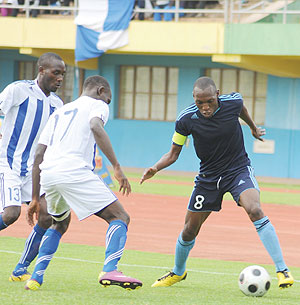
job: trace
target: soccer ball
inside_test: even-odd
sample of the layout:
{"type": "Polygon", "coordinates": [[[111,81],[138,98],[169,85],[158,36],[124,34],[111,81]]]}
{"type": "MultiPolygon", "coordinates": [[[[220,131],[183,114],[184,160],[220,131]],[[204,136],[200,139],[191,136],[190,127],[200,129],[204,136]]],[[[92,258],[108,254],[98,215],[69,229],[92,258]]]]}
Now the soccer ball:
{"type": "Polygon", "coordinates": [[[271,280],[270,276],[266,270],[262,267],[257,265],[251,265],[253,266],[249,266],[242,270],[239,276],[239,280],[238,281],[240,290],[246,295],[249,296],[262,297],[269,289],[271,284],[271,280]]]}

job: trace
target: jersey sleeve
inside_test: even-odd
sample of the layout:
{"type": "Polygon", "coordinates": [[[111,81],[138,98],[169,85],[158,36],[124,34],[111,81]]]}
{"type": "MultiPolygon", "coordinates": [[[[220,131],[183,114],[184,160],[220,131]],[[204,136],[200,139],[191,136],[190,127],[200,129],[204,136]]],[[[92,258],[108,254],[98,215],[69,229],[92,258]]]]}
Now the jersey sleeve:
{"type": "Polygon", "coordinates": [[[9,84],[0,94],[0,107],[1,111],[5,114],[10,110],[10,108],[14,106],[14,101],[17,99],[14,99],[14,92],[15,88],[16,88],[14,84],[9,84]]]}
{"type": "Polygon", "coordinates": [[[55,117],[51,115],[43,130],[42,131],[41,135],[40,135],[38,143],[41,144],[46,145],[46,146],[50,145],[51,138],[54,131],[55,117]]]}
{"type": "Polygon", "coordinates": [[[96,117],[100,118],[105,126],[106,122],[107,123],[109,115],[109,108],[107,104],[105,102],[101,101],[97,100],[99,101],[95,101],[92,106],[91,109],[89,116],[89,122],[92,118],[96,117]]]}
{"type": "Polygon", "coordinates": [[[185,142],[187,137],[190,133],[190,132],[185,123],[182,119],[178,120],[177,120],[175,124],[175,131],[172,138],[173,143],[180,146],[183,146],[185,142]]]}

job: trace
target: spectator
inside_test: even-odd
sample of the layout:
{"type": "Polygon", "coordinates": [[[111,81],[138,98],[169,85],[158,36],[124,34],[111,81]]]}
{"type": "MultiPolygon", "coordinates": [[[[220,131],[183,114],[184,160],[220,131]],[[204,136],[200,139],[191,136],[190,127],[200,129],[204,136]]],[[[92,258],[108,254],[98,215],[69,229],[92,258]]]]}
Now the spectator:
{"type": "MultiPolygon", "coordinates": [[[[75,2],[71,0],[63,0],[63,1],[62,5],[65,6],[70,6],[70,2],[75,2]]],[[[62,11],[61,14],[64,15],[70,15],[72,14],[70,10],[64,10],[66,11],[62,11]]]]}
{"type": "MultiPolygon", "coordinates": [[[[11,16],[12,14],[12,9],[10,8],[0,8],[1,14],[1,16],[11,16]]],[[[0,0],[0,4],[12,4],[13,1],[11,0],[0,0]]]]}

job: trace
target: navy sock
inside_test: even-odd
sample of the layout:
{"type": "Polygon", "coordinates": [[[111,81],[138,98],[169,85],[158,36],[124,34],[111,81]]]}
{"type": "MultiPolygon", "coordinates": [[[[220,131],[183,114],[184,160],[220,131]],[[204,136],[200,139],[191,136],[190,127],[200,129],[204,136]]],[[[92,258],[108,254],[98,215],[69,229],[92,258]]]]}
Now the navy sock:
{"type": "Polygon", "coordinates": [[[195,243],[195,239],[191,241],[184,241],[182,238],[181,232],[178,238],[176,243],[175,260],[175,267],[173,268],[173,272],[177,275],[182,275],[186,269],[186,262],[190,251],[193,247],[195,243]]]}
{"type": "Polygon", "coordinates": [[[34,260],[38,253],[41,240],[46,231],[46,230],[42,228],[41,228],[37,223],[28,237],[25,243],[25,247],[22,255],[14,271],[14,275],[18,276],[23,274],[26,273],[28,267],[33,260],[34,260]]]}
{"type": "Polygon", "coordinates": [[[269,220],[267,216],[266,216],[261,219],[254,222],[253,223],[255,226],[258,234],[264,246],[268,252],[272,259],[275,264],[277,273],[279,271],[289,270],[285,263],[283,257],[281,249],[277,235],[273,226],[269,220]]]}
{"type": "Polygon", "coordinates": [[[6,228],[7,226],[4,222],[2,218],[2,214],[0,214],[0,231],[6,228]]]}
{"type": "Polygon", "coordinates": [[[40,246],[39,253],[34,270],[34,271],[31,278],[32,279],[36,280],[39,284],[42,284],[44,274],[53,256],[57,249],[62,235],[57,231],[53,229],[49,228],[45,233],[42,239],[40,246]]]}
{"type": "Polygon", "coordinates": [[[108,272],[112,271],[117,269],[117,264],[121,257],[124,249],[127,237],[127,225],[123,221],[119,220],[113,220],[109,225],[106,235],[106,245],[105,260],[104,264],[103,271],[108,272]]]}

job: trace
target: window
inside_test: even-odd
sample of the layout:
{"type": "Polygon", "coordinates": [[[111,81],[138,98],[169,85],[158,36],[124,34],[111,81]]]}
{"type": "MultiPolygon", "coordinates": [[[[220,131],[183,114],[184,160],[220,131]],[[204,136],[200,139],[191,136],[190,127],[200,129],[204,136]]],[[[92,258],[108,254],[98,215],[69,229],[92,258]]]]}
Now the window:
{"type": "MultiPolygon", "coordinates": [[[[75,68],[71,66],[67,65],[66,68],[66,73],[61,88],[55,92],[63,101],[64,103],[68,103],[72,101],[73,97],[74,78],[75,68]]],[[[36,78],[38,72],[36,66],[37,61],[20,61],[19,64],[19,78],[17,78],[21,80],[25,79],[28,80],[32,80],[36,78]]],[[[83,80],[82,74],[83,76],[84,71],[83,69],[79,69],[80,81],[82,84],[83,80]]]]}
{"type": "Polygon", "coordinates": [[[122,66],[120,73],[120,96],[119,113],[118,117],[124,119],[151,120],[168,121],[172,121],[176,119],[177,111],[178,70],[178,68],[169,67],[129,66],[122,66]]]}
{"type": "MultiPolygon", "coordinates": [[[[267,90],[267,75],[262,73],[252,71],[236,69],[206,69],[206,75],[210,77],[215,81],[216,85],[220,90],[221,94],[227,94],[233,92],[239,92],[243,97],[245,105],[250,115],[257,124],[263,125],[265,121],[266,96],[267,90]]],[[[240,121],[243,123],[245,121],[240,121]]]]}

